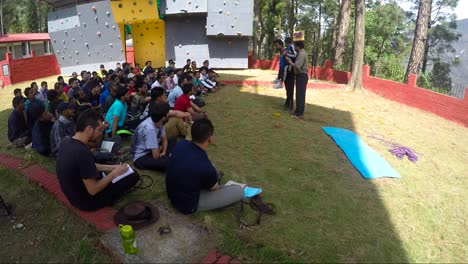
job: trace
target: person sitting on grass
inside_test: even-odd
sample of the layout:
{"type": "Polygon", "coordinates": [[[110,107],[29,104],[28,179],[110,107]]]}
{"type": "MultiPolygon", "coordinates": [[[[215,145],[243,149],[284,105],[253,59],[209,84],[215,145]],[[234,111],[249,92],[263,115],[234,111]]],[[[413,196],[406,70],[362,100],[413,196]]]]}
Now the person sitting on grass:
{"type": "Polygon", "coordinates": [[[184,74],[185,73],[192,70],[191,67],[191,59],[187,59],[186,64],[183,68],[182,70],[184,74]]]}
{"type": "Polygon", "coordinates": [[[100,138],[103,132],[102,117],[95,111],[90,109],[83,112],[78,118],[76,125],[76,132],[74,136],[64,138],[60,144],[56,162],[56,169],[57,175],[62,191],[73,206],[81,210],[88,211],[94,211],[112,205],[130,190],[138,182],[138,176],[135,174],[131,174],[114,183],[112,182],[116,177],[126,173],[129,169],[128,164],[112,165],[104,165],[95,163],[95,159],[92,153],[87,146],[89,142],[100,138]],[[98,172],[108,173],[105,177],[98,172]]]}
{"type": "Polygon", "coordinates": [[[28,145],[31,141],[31,131],[26,121],[24,112],[25,110],[24,98],[21,96],[15,96],[12,101],[13,108],[14,108],[10,115],[8,119],[8,139],[14,146],[19,148],[28,145]]]}
{"type": "Polygon", "coordinates": [[[190,97],[193,93],[193,85],[192,83],[188,83],[184,85],[183,85],[182,89],[183,91],[183,95],[179,96],[174,105],[174,110],[177,110],[183,112],[188,112],[191,114],[192,120],[195,120],[207,117],[206,112],[204,111],[194,103],[190,100],[190,97]]]}
{"type": "Polygon", "coordinates": [[[152,90],[153,89],[158,87],[163,88],[164,76],[165,78],[164,74],[160,73],[156,76],[156,79],[152,85],[150,86],[152,90]]]}
{"type": "Polygon", "coordinates": [[[194,88],[195,92],[195,96],[198,96],[209,91],[209,89],[204,87],[201,83],[200,78],[201,75],[199,71],[197,71],[194,76],[193,81],[194,88]]]}
{"type": "Polygon", "coordinates": [[[196,61],[192,61],[191,66],[191,71],[196,72],[198,70],[197,66],[196,61]]]}
{"type": "Polygon", "coordinates": [[[214,128],[211,122],[207,119],[201,119],[194,122],[191,129],[192,137],[192,142],[186,141],[182,141],[177,144],[172,154],[166,174],[166,188],[167,194],[173,206],[182,213],[189,214],[199,211],[206,211],[224,207],[237,202],[241,201],[244,195],[244,191],[242,187],[236,185],[228,186],[222,186],[218,184],[219,178],[218,173],[210,160],[206,152],[208,148],[213,142],[214,128]]]}
{"type": "Polygon", "coordinates": [[[183,93],[182,89],[181,87],[187,83],[189,83],[193,80],[189,79],[188,75],[183,74],[179,79],[178,85],[169,93],[168,98],[169,104],[171,108],[174,108],[175,102],[183,93]]]}
{"type": "Polygon", "coordinates": [[[109,91],[105,100],[105,102],[102,109],[104,113],[108,112],[108,111],[115,101],[116,99],[118,88],[119,84],[115,82],[111,82],[111,83],[108,90],[109,91]]]}
{"type": "Polygon", "coordinates": [[[155,70],[153,69],[151,69],[149,70],[147,75],[145,74],[146,75],[148,80],[147,79],[147,83],[148,87],[153,87],[153,85],[156,81],[156,77],[155,70]]]}
{"type": "Polygon", "coordinates": [[[137,93],[135,93],[132,97],[131,112],[135,118],[139,118],[142,114],[147,104],[150,100],[151,99],[147,94],[147,84],[143,81],[137,81],[136,84],[137,93]]]}
{"type": "Polygon", "coordinates": [[[58,95],[58,99],[63,100],[61,101],[67,102],[69,101],[69,97],[67,95],[64,91],[63,86],[64,88],[64,84],[60,82],[58,82],[54,84],[54,90],[57,91],[58,95]]]}
{"type": "Polygon", "coordinates": [[[46,108],[42,105],[36,104],[31,106],[31,110],[36,120],[33,127],[32,132],[32,148],[38,153],[42,155],[48,156],[51,150],[50,145],[50,133],[55,120],[51,114],[44,109],[46,108]]]}
{"type": "Polygon", "coordinates": [[[109,136],[114,137],[117,135],[117,130],[128,130],[133,131],[141,122],[141,120],[137,119],[126,122],[126,119],[128,108],[127,102],[129,101],[131,96],[127,87],[122,84],[118,89],[118,90],[115,102],[112,105],[106,115],[105,119],[109,124],[109,128],[105,131],[109,136]]]}
{"type": "Polygon", "coordinates": [[[48,83],[44,81],[41,82],[41,87],[39,88],[38,93],[35,98],[41,101],[46,105],[48,104],[47,91],[48,93],[48,83]]]}
{"type": "Polygon", "coordinates": [[[208,76],[206,68],[202,68],[200,71],[200,76],[199,80],[203,87],[208,89],[210,93],[211,92],[216,92],[217,88],[215,83],[209,80],[209,76],[208,76]]]}
{"type": "Polygon", "coordinates": [[[79,86],[79,80],[74,78],[70,78],[69,81],[69,88],[67,92],[67,94],[68,98],[72,99],[76,90],[81,90],[81,88],[79,86]]]}
{"type": "Polygon", "coordinates": [[[57,111],[59,115],[58,119],[55,122],[51,130],[50,135],[50,142],[51,156],[55,158],[57,154],[60,143],[65,137],[69,136],[73,136],[75,133],[75,126],[74,122],[75,110],[76,109],[74,105],[65,102],[61,102],[57,107],[57,111]]]}
{"type": "MultiPolygon", "coordinates": [[[[168,100],[165,92],[163,88],[156,88],[152,90],[151,91],[151,96],[150,94],[151,99],[140,117],[140,121],[146,119],[149,115],[149,109],[152,104],[157,103],[163,103],[168,104],[168,100]]],[[[187,112],[185,112],[174,110],[170,110],[168,114],[169,117],[178,117],[178,118],[186,120],[191,121],[191,114],[187,112]]]]}
{"type": "Polygon", "coordinates": [[[168,144],[168,140],[165,133],[164,124],[167,120],[169,111],[170,109],[168,104],[162,103],[155,103],[150,106],[149,113],[149,117],[147,118],[137,127],[133,136],[131,145],[132,149],[133,161],[136,167],[140,169],[144,169],[161,171],[165,171],[169,162],[170,150],[168,144]]]}
{"type": "Polygon", "coordinates": [[[15,88],[17,89],[14,89],[14,97],[20,96],[24,98],[22,92],[23,91],[19,88],[15,88]]]}
{"type": "Polygon", "coordinates": [[[53,118],[58,118],[58,114],[56,112],[57,106],[63,101],[58,98],[58,94],[56,90],[48,90],[47,94],[48,98],[48,111],[55,117],[53,118]]]}
{"type": "Polygon", "coordinates": [[[166,93],[170,93],[174,88],[176,85],[174,81],[174,71],[169,71],[167,74],[167,76],[163,84],[163,88],[165,89],[166,93]]]}
{"type": "Polygon", "coordinates": [[[181,74],[183,74],[182,69],[178,69],[174,70],[174,72],[175,73],[173,79],[173,83],[174,81],[175,86],[177,86],[179,78],[183,75],[181,74]]]}
{"type": "Polygon", "coordinates": [[[93,108],[97,109],[101,107],[100,102],[101,91],[101,87],[99,84],[95,83],[94,82],[94,86],[91,89],[86,95],[86,99],[85,100],[90,103],[93,108]]]}

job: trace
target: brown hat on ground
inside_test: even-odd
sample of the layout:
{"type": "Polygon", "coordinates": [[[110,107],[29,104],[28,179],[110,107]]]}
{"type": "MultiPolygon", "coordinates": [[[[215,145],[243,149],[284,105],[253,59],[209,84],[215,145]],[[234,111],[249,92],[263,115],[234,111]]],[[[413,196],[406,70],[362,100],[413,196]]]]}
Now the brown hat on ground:
{"type": "Polygon", "coordinates": [[[137,230],[144,227],[149,225],[155,222],[159,219],[159,212],[157,208],[151,204],[146,202],[140,201],[136,201],[130,203],[126,205],[118,211],[114,217],[114,221],[116,225],[122,224],[125,225],[132,225],[133,229],[137,230]]]}

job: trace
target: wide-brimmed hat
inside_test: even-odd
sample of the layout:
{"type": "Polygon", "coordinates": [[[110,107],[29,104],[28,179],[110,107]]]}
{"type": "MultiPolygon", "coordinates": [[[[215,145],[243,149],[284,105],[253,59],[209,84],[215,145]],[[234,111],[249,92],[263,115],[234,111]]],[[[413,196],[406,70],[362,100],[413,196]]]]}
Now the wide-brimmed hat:
{"type": "Polygon", "coordinates": [[[137,230],[144,227],[156,222],[159,218],[159,212],[157,208],[151,204],[146,202],[140,201],[136,201],[130,203],[126,205],[118,211],[114,217],[114,221],[116,225],[122,224],[125,225],[132,225],[133,229],[137,230]]]}

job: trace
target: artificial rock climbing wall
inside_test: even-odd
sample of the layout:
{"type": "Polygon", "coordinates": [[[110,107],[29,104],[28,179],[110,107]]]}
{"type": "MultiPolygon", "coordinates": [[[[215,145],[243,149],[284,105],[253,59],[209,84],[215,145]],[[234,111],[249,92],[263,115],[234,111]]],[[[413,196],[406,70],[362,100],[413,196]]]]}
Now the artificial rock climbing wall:
{"type": "Polygon", "coordinates": [[[157,4],[157,0],[122,0],[118,1],[111,1],[112,12],[115,18],[115,22],[123,29],[124,24],[129,24],[132,28],[132,33],[135,62],[143,65],[148,60],[152,61],[153,66],[164,66],[165,62],[165,22],[159,18],[159,14],[157,4]]]}
{"type": "Polygon", "coordinates": [[[210,60],[210,65],[215,68],[248,68],[248,45],[249,39],[252,35],[253,13],[253,0],[201,0],[197,1],[189,0],[163,0],[161,7],[165,18],[166,54],[166,60],[173,59],[176,61],[176,67],[183,67],[187,59],[196,60],[199,66],[206,59],[210,60]]]}
{"type": "Polygon", "coordinates": [[[109,1],[105,1],[100,1],[57,10],[48,14],[48,29],[53,49],[62,71],[62,74],[69,75],[73,72],[79,72],[84,69],[89,70],[98,70],[100,64],[104,64],[108,68],[115,68],[115,63],[125,61],[124,45],[122,47],[122,37],[119,29],[119,25],[115,23],[113,13],[109,1]]]}

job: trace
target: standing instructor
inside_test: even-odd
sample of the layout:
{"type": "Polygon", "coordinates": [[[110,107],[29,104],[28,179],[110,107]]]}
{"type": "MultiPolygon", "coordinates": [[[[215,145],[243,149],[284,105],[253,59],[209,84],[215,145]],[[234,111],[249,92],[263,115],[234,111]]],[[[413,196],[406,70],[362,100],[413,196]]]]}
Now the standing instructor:
{"type": "Polygon", "coordinates": [[[309,79],[308,74],[308,62],[307,55],[304,49],[304,41],[296,41],[294,44],[294,48],[297,53],[295,63],[289,57],[285,57],[288,63],[288,64],[292,66],[295,72],[296,88],[296,109],[292,117],[300,119],[304,119],[305,104],[305,100],[307,84],[309,79]]]}

